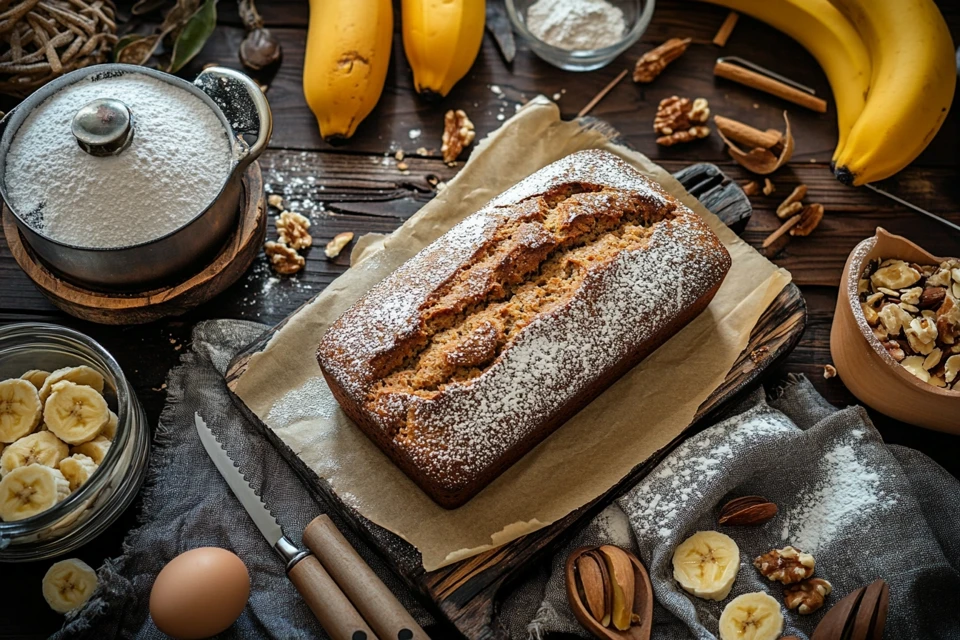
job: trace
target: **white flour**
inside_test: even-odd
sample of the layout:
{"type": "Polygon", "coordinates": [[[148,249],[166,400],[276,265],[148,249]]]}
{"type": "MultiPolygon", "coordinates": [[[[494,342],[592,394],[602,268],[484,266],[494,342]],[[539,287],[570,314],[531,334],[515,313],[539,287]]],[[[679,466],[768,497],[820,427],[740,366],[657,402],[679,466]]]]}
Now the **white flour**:
{"type": "MultiPolygon", "coordinates": [[[[875,510],[884,510],[896,504],[896,496],[885,494],[880,488],[881,479],[877,472],[869,468],[857,454],[859,443],[852,440],[838,443],[823,457],[819,474],[825,479],[799,493],[797,503],[785,516],[781,535],[784,541],[809,553],[816,554],[824,544],[830,543],[846,528],[855,531],[857,536],[866,534],[862,522],[866,515],[875,510]]],[[[858,439],[862,437],[863,431],[858,431],[853,434],[858,439]]]]}
{"type": "Polygon", "coordinates": [[[542,41],[559,48],[569,50],[591,50],[614,45],[622,39],[626,28],[623,12],[618,8],[605,0],[538,0],[527,9],[526,24],[531,33],[542,41]]]}
{"type": "Polygon", "coordinates": [[[201,99],[178,87],[143,74],[128,74],[93,82],[84,80],[61,91],[38,106],[19,128],[8,153],[5,178],[12,205],[30,225],[51,238],[75,246],[104,248],[134,245],[164,236],[194,218],[219,192],[230,170],[232,158],[231,145],[219,118],[201,99]],[[80,108],[97,98],[118,98],[130,107],[134,120],[134,137],[130,147],[117,157],[96,158],[80,149],[71,131],[72,118],[80,108]]]}

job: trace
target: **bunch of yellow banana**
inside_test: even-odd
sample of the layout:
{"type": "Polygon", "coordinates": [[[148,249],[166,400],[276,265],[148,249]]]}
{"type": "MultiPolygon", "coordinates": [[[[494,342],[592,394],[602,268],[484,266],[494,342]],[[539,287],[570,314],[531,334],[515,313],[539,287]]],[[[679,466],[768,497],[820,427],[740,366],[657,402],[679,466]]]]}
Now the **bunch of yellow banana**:
{"type": "Polygon", "coordinates": [[[789,35],[811,52],[823,68],[833,91],[838,114],[839,140],[833,159],[836,177],[846,184],[860,185],[889,177],[906,166],[918,156],[938,131],[952,102],[956,81],[953,43],[943,17],[932,0],[703,0],[744,13],[765,22],[789,35]]]}
{"type": "Polygon", "coordinates": [[[402,20],[403,42],[407,59],[413,71],[414,83],[417,92],[428,97],[443,97],[447,95],[455,83],[465,75],[472,65],[479,51],[482,41],[485,22],[485,0],[402,0],[402,20]]]}
{"type": "MultiPolygon", "coordinates": [[[[391,0],[310,0],[310,18],[303,76],[304,91],[308,104],[317,118],[323,139],[350,138],[359,124],[374,108],[382,92],[392,51],[393,11],[391,0]]],[[[404,49],[413,72],[415,89],[423,95],[443,97],[469,70],[481,47],[485,19],[485,0],[402,0],[402,25],[404,49]]]]}

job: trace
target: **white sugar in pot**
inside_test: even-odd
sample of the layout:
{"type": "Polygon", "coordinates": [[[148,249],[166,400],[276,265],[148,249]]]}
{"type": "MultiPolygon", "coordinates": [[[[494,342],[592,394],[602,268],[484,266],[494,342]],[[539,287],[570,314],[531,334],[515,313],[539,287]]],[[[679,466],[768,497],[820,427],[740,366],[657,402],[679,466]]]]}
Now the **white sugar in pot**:
{"type": "Polygon", "coordinates": [[[236,230],[244,172],[266,147],[273,129],[270,107],[258,84],[242,73],[221,67],[206,68],[192,83],[153,69],[130,65],[104,64],[74,71],[41,87],[0,121],[0,194],[13,215],[24,241],[45,264],[67,280],[94,289],[110,291],[144,291],[191,275],[209,263],[236,230]]]}

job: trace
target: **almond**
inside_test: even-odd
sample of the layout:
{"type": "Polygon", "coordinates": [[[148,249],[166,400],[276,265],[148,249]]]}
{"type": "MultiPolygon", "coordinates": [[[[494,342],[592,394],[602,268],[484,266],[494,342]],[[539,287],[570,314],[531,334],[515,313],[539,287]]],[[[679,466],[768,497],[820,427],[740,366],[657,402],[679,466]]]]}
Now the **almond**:
{"type": "Polygon", "coordinates": [[[762,496],[745,496],[730,501],[721,508],[718,520],[719,525],[730,526],[757,526],[765,523],[772,519],[778,512],[777,506],[762,496]]]}
{"type": "Polygon", "coordinates": [[[919,299],[918,306],[922,309],[938,309],[946,296],[946,289],[942,287],[927,287],[922,292],[919,299]]]}

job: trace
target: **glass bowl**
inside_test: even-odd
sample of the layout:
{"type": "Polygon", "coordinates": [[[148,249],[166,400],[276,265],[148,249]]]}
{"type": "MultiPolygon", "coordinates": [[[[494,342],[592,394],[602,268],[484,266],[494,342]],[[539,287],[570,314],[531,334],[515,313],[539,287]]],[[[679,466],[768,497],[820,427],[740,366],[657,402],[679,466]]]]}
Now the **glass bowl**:
{"type": "Polygon", "coordinates": [[[527,10],[537,0],[506,0],[507,11],[514,28],[542,60],[562,69],[572,71],[589,71],[604,67],[635,43],[646,30],[651,20],[655,5],[655,0],[607,0],[623,12],[626,27],[623,38],[617,43],[599,49],[569,50],[548,44],[531,33],[527,28],[526,21],[527,10]]]}
{"type": "Polygon", "coordinates": [[[18,562],[46,559],[69,552],[90,541],[111,525],[133,501],[145,477],[150,443],[150,433],[146,415],[118,364],[102,346],[79,332],[52,324],[30,323],[0,327],[0,379],[15,378],[32,369],[51,371],[64,367],[86,365],[100,372],[105,380],[104,397],[119,419],[113,442],[96,471],[81,488],[49,510],[29,518],[13,522],[0,522],[0,562],[18,562]]]}

